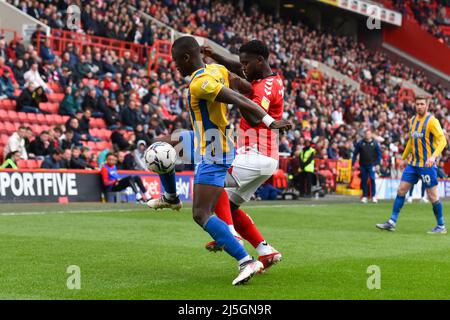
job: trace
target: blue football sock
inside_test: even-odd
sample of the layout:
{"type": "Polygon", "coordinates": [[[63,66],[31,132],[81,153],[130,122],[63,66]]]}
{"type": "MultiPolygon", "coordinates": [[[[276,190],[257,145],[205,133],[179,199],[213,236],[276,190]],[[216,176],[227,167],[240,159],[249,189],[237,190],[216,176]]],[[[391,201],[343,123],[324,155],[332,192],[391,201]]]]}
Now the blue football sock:
{"type": "Polygon", "coordinates": [[[397,221],[400,211],[402,208],[404,204],[405,198],[405,196],[401,196],[397,195],[394,202],[392,214],[390,219],[395,222],[397,222],[397,221]]]}
{"type": "Polygon", "coordinates": [[[444,226],[445,224],[443,214],[443,207],[441,201],[438,200],[432,204],[433,206],[433,211],[437,221],[437,224],[440,226],[444,226]]]}
{"type": "Polygon", "coordinates": [[[204,226],[204,228],[211,236],[216,242],[219,247],[224,247],[225,251],[233,257],[238,261],[248,256],[248,253],[231,232],[228,226],[221,220],[216,216],[212,215],[204,226]]]}
{"type": "Polygon", "coordinates": [[[176,194],[176,182],[175,177],[176,179],[175,170],[174,170],[170,172],[165,174],[160,174],[159,176],[165,192],[169,194],[176,194]]]}

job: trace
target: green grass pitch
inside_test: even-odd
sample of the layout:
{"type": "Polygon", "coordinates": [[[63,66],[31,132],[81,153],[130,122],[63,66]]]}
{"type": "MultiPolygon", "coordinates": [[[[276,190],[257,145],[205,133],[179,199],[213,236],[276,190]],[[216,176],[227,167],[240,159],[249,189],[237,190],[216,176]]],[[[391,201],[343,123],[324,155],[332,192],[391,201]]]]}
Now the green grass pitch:
{"type": "MultiPolygon", "coordinates": [[[[436,224],[429,204],[405,204],[395,233],[378,231],[373,225],[386,220],[390,212],[391,202],[363,205],[356,203],[327,203],[312,200],[313,205],[302,202],[291,204],[279,202],[246,207],[270,243],[283,253],[284,260],[264,274],[256,276],[245,286],[232,287],[231,282],[237,273],[237,264],[225,253],[209,253],[203,247],[210,237],[193,222],[189,207],[179,213],[168,211],[150,211],[136,205],[101,204],[37,205],[1,205],[0,210],[0,299],[450,299],[450,236],[425,234],[436,224]],[[81,274],[81,290],[69,290],[66,285],[69,265],[79,265],[81,274]],[[379,266],[381,273],[381,289],[368,290],[367,285],[367,268],[372,265],[379,266]]],[[[449,212],[449,201],[444,206],[444,214],[449,212]]],[[[252,247],[245,244],[251,253],[256,254],[252,247]]]]}

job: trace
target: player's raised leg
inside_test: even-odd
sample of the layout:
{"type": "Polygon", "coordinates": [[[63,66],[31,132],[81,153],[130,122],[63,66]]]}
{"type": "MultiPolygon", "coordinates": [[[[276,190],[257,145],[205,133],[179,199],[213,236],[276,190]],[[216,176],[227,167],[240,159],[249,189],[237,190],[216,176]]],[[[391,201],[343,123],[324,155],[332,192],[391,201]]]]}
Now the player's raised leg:
{"type": "MultiPolygon", "coordinates": [[[[159,174],[160,180],[162,185],[164,189],[164,192],[159,198],[153,199],[147,202],[148,207],[156,210],[161,209],[168,208],[179,211],[182,207],[182,203],[177,193],[176,188],[176,174],[174,169],[170,172],[165,174],[159,174]]],[[[171,135],[158,138],[155,140],[168,143],[176,148],[180,141],[177,136],[171,135]]],[[[192,131],[185,131],[191,136],[192,131]]]]}

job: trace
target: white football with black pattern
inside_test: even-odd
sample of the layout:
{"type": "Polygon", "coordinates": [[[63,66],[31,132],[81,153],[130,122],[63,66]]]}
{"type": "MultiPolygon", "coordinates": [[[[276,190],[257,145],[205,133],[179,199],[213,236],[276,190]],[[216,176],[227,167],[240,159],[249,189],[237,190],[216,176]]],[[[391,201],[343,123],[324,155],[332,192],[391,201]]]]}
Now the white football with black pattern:
{"type": "Polygon", "coordinates": [[[167,173],[173,170],[175,166],[176,162],[177,156],[176,150],[169,144],[165,142],[155,142],[147,148],[145,152],[144,157],[145,162],[148,169],[156,173],[161,174],[167,173]]]}

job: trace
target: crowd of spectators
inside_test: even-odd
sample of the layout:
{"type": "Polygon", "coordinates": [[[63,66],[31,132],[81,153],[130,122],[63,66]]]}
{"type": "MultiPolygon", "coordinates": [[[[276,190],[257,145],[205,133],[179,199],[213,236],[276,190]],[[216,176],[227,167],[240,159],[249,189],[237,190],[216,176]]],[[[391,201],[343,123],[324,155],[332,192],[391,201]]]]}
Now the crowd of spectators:
{"type": "Polygon", "coordinates": [[[426,30],[437,38],[442,42],[450,46],[450,35],[444,33],[440,26],[446,26],[450,27],[450,17],[448,13],[450,12],[450,0],[392,0],[394,7],[406,17],[409,17],[407,8],[409,7],[412,12],[413,18],[426,30]]]}
{"type": "MultiPolygon", "coordinates": [[[[432,94],[431,108],[446,130],[450,129],[450,116],[447,110],[449,95],[441,85],[431,83],[423,73],[391,60],[381,52],[369,51],[362,43],[350,38],[311,29],[300,23],[276,19],[271,13],[265,13],[256,5],[244,6],[244,1],[218,1],[204,0],[106,1],[83,1],[81,21],[85,33],[120,39],[142,44],[152,44],[155,39],[169,39],[170,30],[145,21],[140,12],[148,14],[180,31],[207,37],[236,53],[241,44],[256,37],[268,44],[271,50],[270,62],[273,68],[283,73],[285,84],[285,118],[293,120],[294,128],[281,139],[280,150],[297,156],[307,140],[311,140],[320,158],[327,159],[350,158],[356,141],[368,127],[373,128],[383,152],[383,175],[392,175],[390,168],[395,166],[405,145],[407,119],[413,112],[412,104],[397,99],[401,80],[408,80],[432,94]],[[306,82],[308,70],[303,59],[312,59],[322,62],[363,85],[377,90],[366,92],[354,89],[334,79],[324,76],[314,83],[306,82]],[[125,4],[132,5],[140,10],[136,13],[132,13],[125,4]]],[[[33,96],[37,86],[49,93],[45,84],[51,81],[59,82],[65,93],[59,113],[71,116],[68,129],[74,132],[75,140],[95,141],[96,137],[77,128],[75,119],[86,112],[95,117],[102,117],[113,132],[111,139],[118,150],[134,153],[140,140],[149,145],[156,136],[169,133],[176,128],[190,128],[186,107],[187,99],[187,84],[175,67],[173,62],[164,61],[147,76],[145,66],[129,53],[120,58],[114,51],[86,46],[82,52],[69,43],[60,57],[53,54],[49,44],[45,44],[38,53],[32,44],[26,48],[15,43],[7,46],[6,63],[15,75],[12,86],[30,86],[28,96],[33,96]],[[25,73],[36,69],[36,60],[38,70],[26,79],[25,73]],[[9,53],[14,44],[14,59],[9,53]]],[[[24,11],[56,28],[63,28],[64,12],[67,7],[66,1],[20,1],[15,4],[24,11]]],[[[239,124],[239,114],[233,108],[229,118],[236,128],[239,124]]],[[[31,104],[19,103],[20,108],[26,106],[39,108],[39,104],[31,104]]],[[[443,159],[447,160],[449,155],[447,151],[443,159]]],[[[0,78],[2,63],[0,59],[0,78]]]]}

